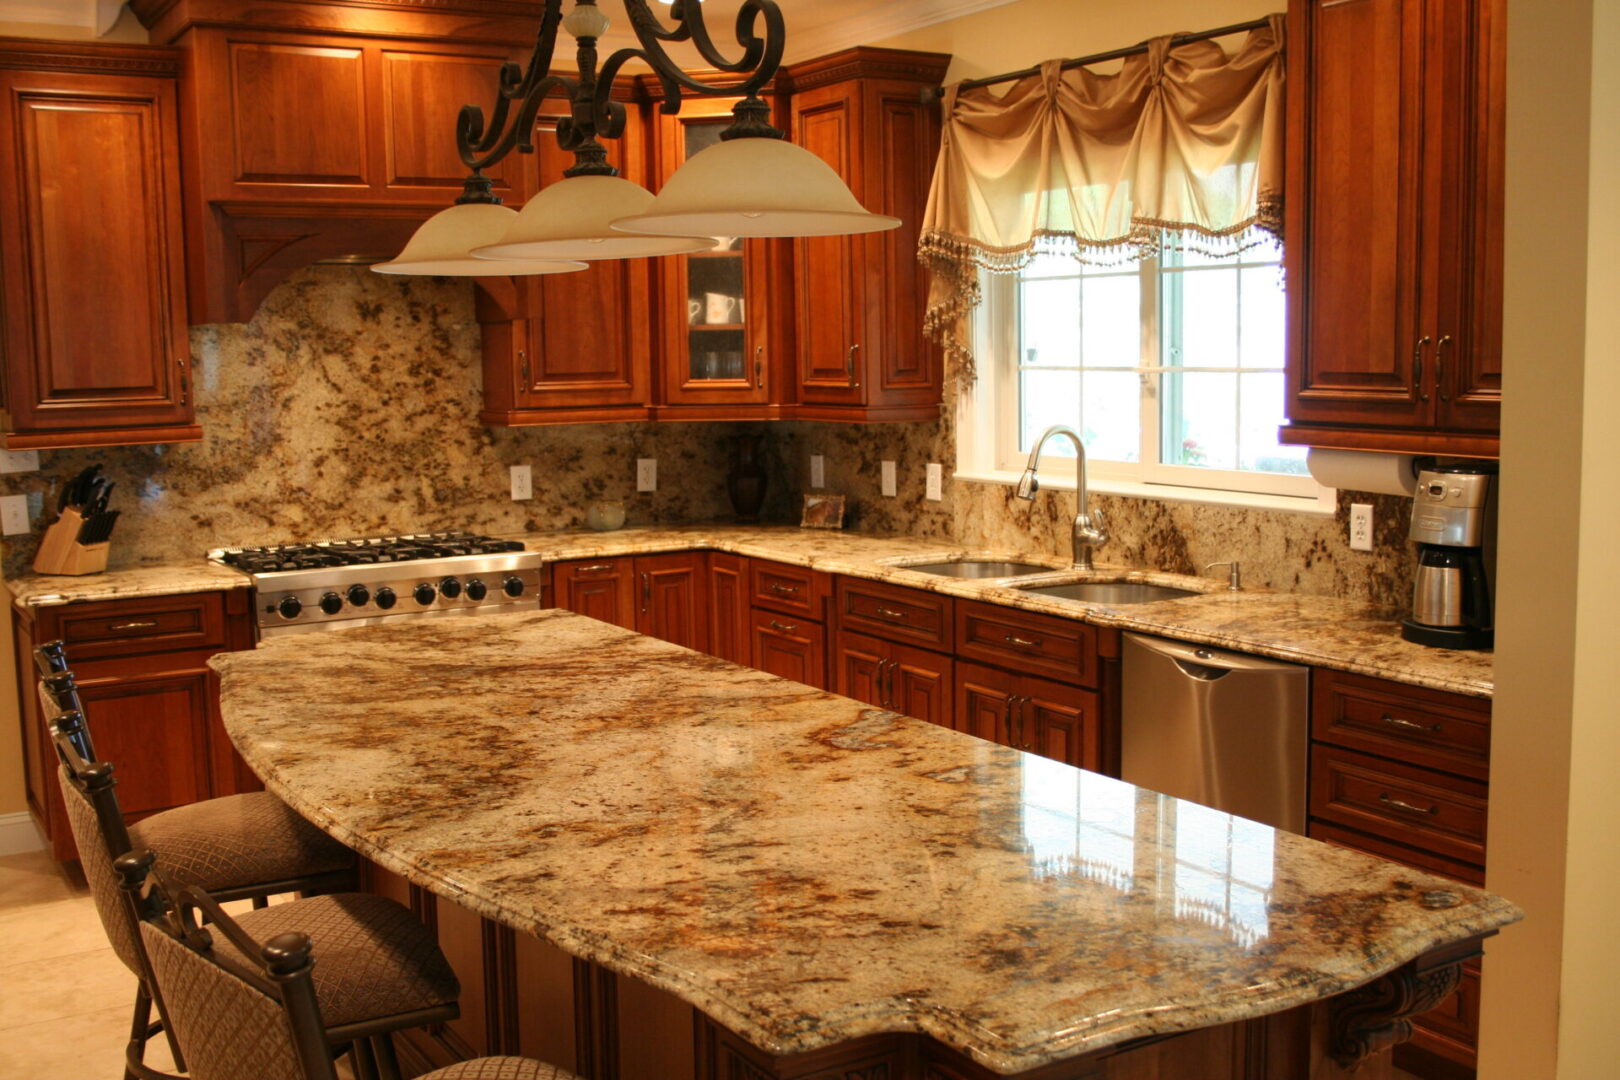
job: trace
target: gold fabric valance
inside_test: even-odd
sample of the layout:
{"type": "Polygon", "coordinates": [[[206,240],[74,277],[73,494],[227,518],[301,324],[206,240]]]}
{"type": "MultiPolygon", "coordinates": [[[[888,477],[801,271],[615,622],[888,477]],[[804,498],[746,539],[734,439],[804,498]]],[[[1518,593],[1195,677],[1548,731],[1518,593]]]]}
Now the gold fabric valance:
{"type": "Polygon", "coordinates": [[[1010,85],[946,91],[944,132],[919,245],[919,257],[933,275],[924,329],[945,346],[963,384],[973,380],[973,361],[965,339],[965,317],[980,300],[978,271],[1015,272],[1037,254],[1064,253],[1086,262],[1106,263],[1145,258],[1169,243],[1215,254],[1236,252],[1281,232],[1284,111],[1281,15],[1274,15],[1230,56],[1210,39],[1172,45],[1170,37],[1156,38],[1109,76],[1049,60],[1039,73],[1010,85]]]}

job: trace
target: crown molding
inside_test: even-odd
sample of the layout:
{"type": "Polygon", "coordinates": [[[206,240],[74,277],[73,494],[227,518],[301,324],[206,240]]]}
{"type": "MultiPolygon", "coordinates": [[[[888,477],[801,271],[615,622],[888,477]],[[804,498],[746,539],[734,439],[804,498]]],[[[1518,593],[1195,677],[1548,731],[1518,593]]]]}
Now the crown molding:
{"type": "Polygon", "coordinates": [[[868,5],[861,14],[840,19],[833,22],[796,29],[789,23],[789,54],[786,63],[818,57],[856,46],[884,40],[919,29],[1011,3],[1016,0],[895,0],[888,3],[868,5]]]}
{"type": "Polygon", "coordinates": [[[91,42],[37,40],[33,39],[4,39],[0,44],[0,68],[39,71],[61,71],[92,74],[130,75],[176,79],[181,67],[181,51],[172,48],[140,45],[115,45],[91,42]]]}

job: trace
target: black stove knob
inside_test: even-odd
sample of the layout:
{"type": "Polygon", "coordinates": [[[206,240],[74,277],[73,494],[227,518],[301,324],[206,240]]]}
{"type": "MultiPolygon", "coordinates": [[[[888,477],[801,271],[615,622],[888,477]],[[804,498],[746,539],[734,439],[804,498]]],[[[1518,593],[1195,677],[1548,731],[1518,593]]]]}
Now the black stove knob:
{"type": "Polygon", "coordinates": [[[335,615],[343,609],[343,599],[337,592],[328,592],[322,596],[319,602],[320,609],[327,615],[335,615]]]}
{"type": "Polygon", "coordinates": [[[467,582],[465,588],[467,599],[476,602],[481,602],[487,595],[488,587],[482,580],[474,579],[467,582]]]}
{"type": "Polygon", "coordinates": [[[387,610],[395,606],[397,602],[397,595],[391,587],[383,586],[376,591],[375,602],[380,609],[387,610]]]}
{"type": "Polygon", "coordinates": [[[439,591],[444,597],[452,599],[460,595],[462,591],[462,585],[460,581],[453,577],[446,577],[440,582],[439,591]]]}
{"type": "Polygon", "coordinates": [[[526,587],[525,583],[520,577],[514,576],[508,576],[503,583],[502,587],[505,594],[510,597],[517,597],[523,594],[526,587]]]}
{"type": "Polygon", "coordinates": [[[426,606],[432,604],[438,592],[431,583],[421,583],[413,588],[413,597],[419,605],[426,606]]]}
{"type": "Polygon", "coordinates": [[[371,600],[371,595],[368,589],[363,584],[356,584],[349,587],[346,593],[347,598],[350,604],[359,607],[365,606],[371,600]]]}
{"type": "Polygon", "coordinates": [[[288,619],[296,618],[302,611],[303,604],[296,596],[287,595],[280,600],[277,606],[277,610],[282,617],[288,619]]]}

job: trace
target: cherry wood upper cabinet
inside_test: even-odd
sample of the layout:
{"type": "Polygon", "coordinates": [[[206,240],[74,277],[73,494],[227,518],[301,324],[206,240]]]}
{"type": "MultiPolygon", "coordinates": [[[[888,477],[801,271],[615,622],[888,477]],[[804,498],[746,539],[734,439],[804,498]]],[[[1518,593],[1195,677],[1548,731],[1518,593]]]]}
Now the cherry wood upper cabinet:
{"type": "Polygon", "coordinates": [[[179,51],[157,48],[16,41],[0,45],[0,143],[9,148],[0,171],[0,233],[6,237],[0,257],[6,412],[4,446],[14,449],[197,441],[202,431],[194,424],[183,260],[176,91],[179,51]]]}
{"type": "Polygon", "coordinates": [[[945,55],[860,47],[792,67],[783,78],[791,92],[792,138],[835,168],[867,210],[901,218],[899,229],[860,236],[811,238],[794,241],[795,329],[798,383],[796,416],[818,420],[873,421],[937,419],[942,396],[942,357],[921,332],[928,280],[916,258],[917,241],[940,139],[938,105],[922,101],[922,89],[938,85],[950,61],[945,55]]]}
{"type": "Polygon", "coordinates": [[[1288,150],[1285,255],[1289,290],[1289,424],[1281,430],[1285,443],[1377,450],[1495,456],[1499,423],[1503,92],[1503,0],[1291,0],[1289,6],[1288,150]]]}
{"type": "MultiPolygon", "coordinates": [[[[484,423],[499,426],[644,420],[651,415],[648,403],[652,349],[649,310],[651,259],[626,259],[595,263],[582,272],[531,277],[479,280],[478,318],[483,327],[484,423]]],[[[534,156],[543,185],[560,181],[574,156],[559,147],[555,137],[557,116],[542,116],[537,124],[534,156]]],[[[626,178],[639,182],[645,175],[641,116],[631,110],[624,138],[605,141],[610,159],[626,178]]]]}

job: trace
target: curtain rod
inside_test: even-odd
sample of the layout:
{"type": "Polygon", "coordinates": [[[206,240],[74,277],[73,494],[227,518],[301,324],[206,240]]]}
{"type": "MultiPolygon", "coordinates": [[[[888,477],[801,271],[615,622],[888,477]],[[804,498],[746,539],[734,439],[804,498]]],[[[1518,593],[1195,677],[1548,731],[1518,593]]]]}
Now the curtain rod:
{"type": "MultiPolygon", "coordinates": [[[[1262,28],[1269,25],[1269,16],[1200,32],[1177,33],[1171,36],[1172,45],[1194,42],[1262,28]]],[[[1139,44],[1076,58],[1064,60],[1061,67],[1065,70],[1144,53],[1148,50],[1148,41],[1139,44]]],[[[969,90],[1015,80],[1039,74],[1042,67],[1036,66],[1005,74],[962,81],[957,84],[959,90],[969,90]]],[[[931,100],[943,98],[946,87],[940,86],[925,92],[931,100]]]]}

